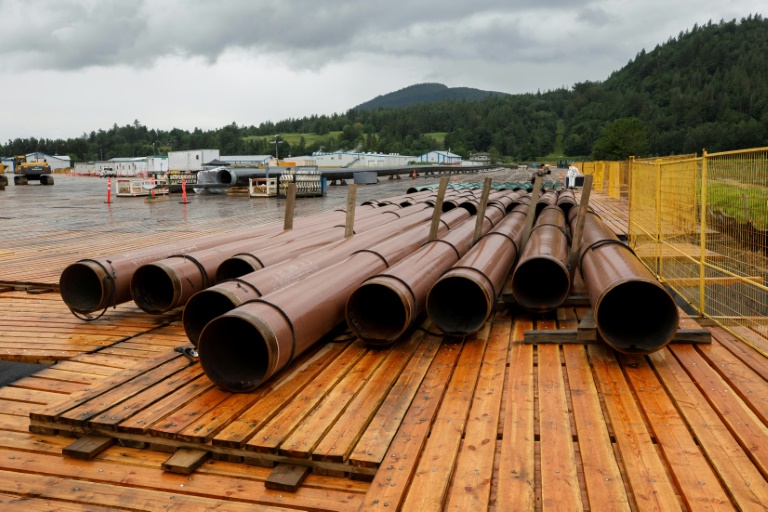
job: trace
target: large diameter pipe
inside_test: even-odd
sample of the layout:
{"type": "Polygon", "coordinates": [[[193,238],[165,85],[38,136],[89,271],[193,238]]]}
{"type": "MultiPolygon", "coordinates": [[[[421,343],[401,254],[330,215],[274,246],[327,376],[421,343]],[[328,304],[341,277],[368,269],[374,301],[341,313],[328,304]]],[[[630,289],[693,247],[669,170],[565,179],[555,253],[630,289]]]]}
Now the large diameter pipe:
{"type": "Polygon", "coordinates": [[[254,389],[327,334],[344,319],[344,311],[347,298],[365,279],[382,271],[418,248],[424,241],[424,230],[409,230],[414,236],[401,238],[397,245],[390,240],[354,254],[345,260],[308,277],[299,282],[280,289],[214,319],[207,324],[200,335],[198,350],[202,367],[208,377],[220,388],[234,392],[248,392],[254,389]]]}
{"type": "MultiPolygon", "coordinates": [[[[136,251],[94,258],[80,260],[66,267],[61,274],[59,282],[62,299],[73,312],[85,315],[131,300],[130,282],[135,271],[143,265],[163,259],[174,254],[189,253],[244,239],[276,233],[282,231],[282,223],[269,223],[252,228],[236,230],[226,233],[195,238],[185,242],[163,244],[136,251]]],[[[330,218],[344,218],[338,211],[296,220],[297,225],[312,224],[325,221],[330,218]]]]}
{"type": "Polygon", "coordinates": [[[565,213],[558,206],[549,206],[540,213],[532,230],[529,239],[513,272],[511,282],[513,296],[519,305],[530,311],[541,313],[551,311],[560,306],[567,297],[570,290],[570,277],[568,265],[568,242],[565,213]]]}
{"type": "MultiPolygon", "coordinates": [[[[646,354],[656,351],[668,344],[674,336],[679,324],[678,310],[673,298],[626,245],[619,241],[611,229],[606,226],[595,213],[589,212],[586,216],[579,255],[579,267],[589,293],[598,332],[605,342],[618,351],[630,354],[646,354]]],[[[575,226],[578,210],[574,207],[570,213],[571,227],[575,226]]]]}
{"type": "MultiPolygon", "coordinates": [[[[344,237],[344,226],[339,224],[342,219],[340,212],[337,217],[332,217],[320,223],[306,225],[274,234],[238,241],[207,249],[190,253],[176,254],[164,259],[144,265],[136,270],[131,280],[131,292],[133,299],[142,310],[151,314],[160,314],[185,304],[192,295],[214,284],[217,271],[222,263],[238,253],[256,253],[274,247],[279,249],[274,252],[280,260],[288,259],[310,247],[315,247],[336,241],[344,237]]],[[[357,225],[360,231],[383,224],[399,217],[397,212],[384,207],[356,214],[356,219],[362,219],[357,225]]],[[[392,209],[400,209],[393,204],[392,209]]],[[[419,207],[410,207],[418,211],[419,207]]],[[[423,204],[420,209],[427,208],[423,204]]]]}
{"type": "MultiPolygon", "coordinates": [[[[405,244],[401,241],[410,239],[414,234],[405,233],[409,230],[416,230],[421,239],[426,241],[429,231],[429,220],[432,215],[431,209],[424,212],[403,218],[332,244],[305,253],[293,259],[276,264],[229,281],[222,282],[196,294],[188,301],[183,312],[182,322],[188,338],[194,345],[198,344],[201,332],[208,322],[241,305],[302,280],[349,257],[354,253],[383,242],[395,248],[405,244]]],[[[456,209],[441,216],[439,233],[452,229],[470,216],[465,209],[456,209]]]]}
{"type": "MultiPolygon", "coordinates": [[[[236,252],[221,261],[215,273],[215,282],[220,282],[239,277],[281,261],[286,260],[344,238],[346,229],[344,225],[338,225],[336,229],[295,240],[290,246],[277,245],[236,252]]],[[[419,203],[394,211],[387,212],[387,216],[373,216],[355,224],[355,232],[360,233],[394,220],[417,214],[421,214],[430,207],[425,203],[419,203]]]]}
{"type": "MultiPolygon", "coordinates": [[[[400,338],[414,323],[423,310],[428,291],[441,275],[455,264],[472,246],[475,227],[475,219],[470,219],[435,240],[429,241],[411,255],[389,268],[386,272],[375,276],[366,281],[350,295],[346,305],[346,317],[349,328],[360,338],[373,345],[388,345],[400,338]]],[[[497,209],[489,209],[483,225],[482,234],[487,233],[493,225],[500,222],[505,213],[497,209]]]]}
{"type": "Polygon", "coordinates": [[[577,202],[573,190],[568,189],[560,191],[558,195],[556,204],[562,209],[565,214],[567,219],[569,213],[571,209],[577,205],[577,202]]]}
{"type": "Polygon", "coordinates": [[[450,270],[433,285],[427,296],[427,313],[436,326],[448,335],[466,335],[479,331],[491,313],[504,281],[517,257],[528,208],[528,205],[520,205],[502,220],[497,227],[480,239],[476,245],[450,270]]]}

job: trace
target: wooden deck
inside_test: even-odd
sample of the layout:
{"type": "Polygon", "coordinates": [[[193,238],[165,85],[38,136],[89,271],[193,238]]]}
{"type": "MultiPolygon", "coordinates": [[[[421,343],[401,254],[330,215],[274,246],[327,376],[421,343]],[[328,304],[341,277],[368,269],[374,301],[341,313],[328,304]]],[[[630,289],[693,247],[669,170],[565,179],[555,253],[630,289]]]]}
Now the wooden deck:
{"type": "MultiPolygon", "coordinates": [[[[589,308],[568,306],[552,314],[534,316],[501,307],[482,331],[464,340],[434,335],[427,324],[390,349],[371,349],[343,335],[321,344],[252,394],[235,395],[215,389],[196,364],[172,350],[187,343],[177,313],[150,317],[131,304],[122,305],[95,322],[84,323],[72,317],[56,292],[37,294],[8,289],[0,294],[0,359],[57,364],[0,389],[0,509],[5,510],[451,510],[765,510],[768,495],[768,360],[723,330],[712,326],[712,345],[673,344],[648,357],[625,357],[600,344],[532,345],[523,340],[527,330],[573,330],[589,308]],[[274,463],[287,470],[276,477],[312,468],[295,492],[267,488],[276,479],[274,463]],[[72,447],[76,437],[91,444],[72,447]]],[[[21,257],[7,264],[0,253],[0,279],[15,267],[36,283],[43,271],[27,270],[21,257]]],[[[108,245],[115,242],[96,229],[89,236],[108,245]]]]}

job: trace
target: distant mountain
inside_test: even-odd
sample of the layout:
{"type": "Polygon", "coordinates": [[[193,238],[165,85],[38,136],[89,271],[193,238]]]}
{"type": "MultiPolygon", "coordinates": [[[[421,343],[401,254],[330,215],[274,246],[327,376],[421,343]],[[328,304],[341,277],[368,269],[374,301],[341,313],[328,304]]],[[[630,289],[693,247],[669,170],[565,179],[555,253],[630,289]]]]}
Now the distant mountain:
{"type": "Polygon", "coordinates": [[[407,87],[391,93],[379,96],[354,108],[356,110],[373,110],[383,108],[398,108],[421,104],[426,104],[446,100],[480,101],[492,97],[503,97],[509,95],[501,92],[487,91],[465,87],[456,87],[450,88],[443,84],[435,83],[423,83],[407,87]]]}

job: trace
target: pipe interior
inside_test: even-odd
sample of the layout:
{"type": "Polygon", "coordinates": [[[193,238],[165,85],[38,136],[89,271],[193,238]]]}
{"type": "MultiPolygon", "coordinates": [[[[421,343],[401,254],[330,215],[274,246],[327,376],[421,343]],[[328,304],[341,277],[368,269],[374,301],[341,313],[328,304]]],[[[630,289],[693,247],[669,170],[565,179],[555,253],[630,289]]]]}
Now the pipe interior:
{"type": "Polygon", "coordinates": [[[473,333],[481,328],[489,311],[487,299],[480,285],[473,281],[464,277],[456,276],[445,278],[436,283],[429,294],[427,307],[428,315],[437,326],[445,333],[461,335],[473,333]]]}
{"type": "Polygon", "coordinates": [[[373,283],[369,283],[358,288],[349,298],[346,311],[348,322],[359,336],[364,339],[378,340],[387,342],[396,340],[406,329],[408,320],[405,307],[400,297],[395,291],[384,285],[373,283]]]}
{"type": "Polygon", "coordinates": [[[200,336],[203,330],[209,322],[235,308],[235,306],[230,299],[220,293],[213,291],[203,291],[192,296],[184,308],[182,322],[186,333],[191,342],[197,346],[199,342],[200,336]]]}
{"type": "Polygon", "coordinates": [[[134,301],[144,311],[150,313],[162,313],[173,308],[174,292],[174,285],[172,280],[163,269],[154,265],[144,265],[135,271],[131,281],[131,293],[134,301]]]}
{"type": "Polygon", "coordinates": [[[216,274],[216,282],[219,283],[230,279],[234,279],[246,275],[255,271],[252,265],[245,260],[240,258],[234,258],[234,257],[226,260],[219,265],[216,274]]]}
{"type": "Polygon", "coordinates": [[[513,274],[513,294],[518,304],[526,309],[537,312],[546,312],[557,308],[567,297],[570,287],[570,280],[569,276],[562,267],[552,260],[543,258],[534,258],[521,263],[513,274]]]}
{"type": "Polygon", "coordinates": [[[83,313],[89,313],[105,307],[104,302],[103,271],[97,270],[85,264],[75,263],[65,268],[60,277],[60,292],[63,300],[73,310],[83,313]]]}
{"type": "Polygon", "coordinates": [[[249,392],[260,384],[265,377],[268,369],[269,355],[266,342],[256,327],[243,319],[225,316],[216,319],[208,324],[201,335],[199,346],[200,361],[207,376],[222,389],[234,392],[249,392]]]}
{"type": "Polygon", "coordinates": [[[651,283],[640,281],[629,281],[620,284],[608,291],[600,300],[595,311],[595,318],[601,335],[608,344],[622,352],[646,354],[662,347],[674,336],[678,326],[677,306],[669,294],[662,288],[651,283]]]}

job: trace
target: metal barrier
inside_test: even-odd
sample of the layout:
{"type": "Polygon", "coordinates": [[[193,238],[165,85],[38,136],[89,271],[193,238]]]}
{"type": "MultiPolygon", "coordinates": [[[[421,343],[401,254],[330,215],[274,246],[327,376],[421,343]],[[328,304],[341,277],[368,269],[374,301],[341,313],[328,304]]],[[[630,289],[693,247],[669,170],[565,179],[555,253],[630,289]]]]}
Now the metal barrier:
{"type": "Polygon", "coordinates": [[[116,196],[123,197],[132,197],[149,196],[154,189],[155,195],[164,195],[169,193],[168,189],[160,185],[153,180],[147,179],[147,180],[124,178],[125,179],[119,178],[116,181],[116,196]]]}
{"type": "Polygon", "coordinates": [[[278,193],[278,177],[273,177],[271,178],[249,178],[249,197],[276,197],[278,193]]]}
{"type": "Polygon", "coordinates": [[[629,189],[629,243],[646,266],[703,316],[710,318],[736,336],[768,356],[768,223],[768,148],[753,149],[712,154],[692,155],[629,161],[631,181],[629,189]]]}

